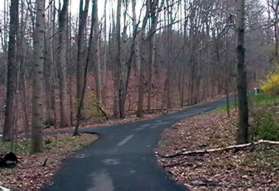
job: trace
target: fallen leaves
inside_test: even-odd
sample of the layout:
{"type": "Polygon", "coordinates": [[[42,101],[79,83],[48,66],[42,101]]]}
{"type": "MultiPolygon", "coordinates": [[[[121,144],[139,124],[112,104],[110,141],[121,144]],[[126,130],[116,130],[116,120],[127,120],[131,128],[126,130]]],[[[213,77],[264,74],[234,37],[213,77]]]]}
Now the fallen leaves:
{"type": "Polygon", "coordinates": [[[234,139],[236,132],[237,112],[233,112],[231,118],[228,118],[225,113],[217,112],[212,113],[191,118],[176,125],[171,129],[166,130],[163,134],[158,151],[158,156],[160,163],[173,177],[177,181],[183,184],[192,190],[274,190],[279,188],[279,145],[266,145],[264,144],[258,145],[253,149],[249,149],[237,151],[233,151],[207,153],[203,155],[185,156],[179,156],[172,158],[159,158],[160,155],[168,156],[183,151],[189,151],[225,147],[236,144],[234,139]]]}
{"type": "Polygon", "coordinates": [[[0,185],[11,189],[14,191],[37,191],[41,189],[45,184],[50,184],[52,179],[52,178],[61,165],[62,161],[71,155],[75,151],[79,150],[83,146],[93,143],[98,137],[94,135],[83,135],[79,137],[72,137],[68,134],[65,134],[54,137],[50,137],[47,139],[51,142],[46,145],[45,152],[35,155],[20,155],[20,161],[17,167],[13,169],[0,169],[0,177],[1,183],[0,185]],[[45,165],[44,164],[47,158],[47,161],[45,165]]]}

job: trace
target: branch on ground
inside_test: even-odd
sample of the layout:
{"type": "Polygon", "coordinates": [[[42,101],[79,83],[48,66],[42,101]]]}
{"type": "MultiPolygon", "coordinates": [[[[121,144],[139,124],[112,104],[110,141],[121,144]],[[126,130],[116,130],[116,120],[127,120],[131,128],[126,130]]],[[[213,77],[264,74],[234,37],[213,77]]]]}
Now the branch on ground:
{"type": "Polygon", "coordinates": [[[161,155],[160,153],[156,153],[162,158],[175,158],[181,156],[186,156],[201,155],[218,152],[225,152],[234,150],[236,152],[245,149],[249,148],[253,148],[258,145],[262,144],[275,145],[279,145],[279,142],[277,141],[259,140],[259,141],[251,143],[246,144],[234,145],[226,147],[220,148],[210,149],[206,149],[191,151],[187,151],[183,150],[171,155],[161,155]]]}

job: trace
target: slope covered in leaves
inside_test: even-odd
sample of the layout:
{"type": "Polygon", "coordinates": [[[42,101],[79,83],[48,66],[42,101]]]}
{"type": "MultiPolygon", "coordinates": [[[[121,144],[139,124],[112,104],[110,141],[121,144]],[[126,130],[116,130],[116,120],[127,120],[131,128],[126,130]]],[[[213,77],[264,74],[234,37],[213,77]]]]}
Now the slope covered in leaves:
{"type": "Polygon", "coordinates": [[[185,185],[193,190],[270,190],[279,188],[279,145],[275,146],[261,145],[254,148],[249,148],[238,151],[233,150],[224,152],[206,153],[203,155],[189,155],[167,158],[161,156],[171,155],[179,151],[184,150],[190,151],[203,149],[224,147],[235,144],[234,138],[237,130],[237,112],[233,112],[232,117],[228,118],[223,112],[214,112],[189,119],[178,124],[171,129],[165,131],[162,137],[158,151],[160,164],[169,172],[176,181],[185,185]]]}

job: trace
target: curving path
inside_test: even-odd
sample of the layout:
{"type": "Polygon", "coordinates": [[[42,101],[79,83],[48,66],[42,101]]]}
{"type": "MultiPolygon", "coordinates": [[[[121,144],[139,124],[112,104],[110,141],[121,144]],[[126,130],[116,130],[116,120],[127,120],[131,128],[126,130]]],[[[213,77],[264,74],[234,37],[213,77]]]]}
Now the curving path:
{"type": "Polygon", "coordinates": [[[181,185],[177,185],[158,165],[154,152],[163,130],[170,127],[174,124],[183,119],[203,113],[211,111],[224,104],[224,100],[212,103],[192,107],[184,111],[160,117],[156,119],[147,121],[139,122],[123,125],[117,125],[109,127],[97,129],[87,130],[89,132],[96,132],[101,135],[100,140],[94,144],[76,154],[65,162],[62,168],[55,177],[53,185],[42,190],[47,191],[181,191],[187,189],[181,185]]]}

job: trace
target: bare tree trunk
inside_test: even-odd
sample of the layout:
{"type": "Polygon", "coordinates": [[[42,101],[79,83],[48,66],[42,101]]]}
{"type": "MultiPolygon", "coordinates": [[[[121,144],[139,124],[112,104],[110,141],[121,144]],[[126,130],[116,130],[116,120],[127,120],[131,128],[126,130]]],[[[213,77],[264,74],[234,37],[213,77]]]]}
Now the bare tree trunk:
{"type": "Polygon", "coordinates": [[[12,137],[12,133],[14,114],[14,110],[15,100],[17,85],[17,73],[16,44],[17,42],[16,37],[18,29],[19,15],[19,1],[17,0],[13,0],[12,2],[11,0],[10,15],[10,30],[9,34],[8,55],[7,83],[6,100],[5,119],[3,131],[3,140],[5,141],[9,141],[12,137]]]}
{"type": "Polygon", "coordinates": [[[36,0],[36,21],[34,33],[34,37],[33,68],[32,99],[32,145],[31,152],[34,153],[41,152],[43,149],[43,140],[42,131],[44,126],[43,123],[43,113],[42,92],[43,72],[44,58],[45,60],[44,53],[44,33],[45,29],[44,25],[45,21],[45,0],[36,0]]]}
{"type": "Polygon", "coordinates": [[[67,38],[66,40],[67,34],[67,22],[68,12],[69,0],[64,0],[62,8],[59,12],[59,16],[58,21],[59,25],[58,32],[58,47],[57,52],[58,56],[57,65],[57,70],[59,87],[60,115],[60,128],[62,128],[68,126],[68,116],[66,115],[67,93],[67,76],[66,71],[67,43],[67,38]]]}
{"type": "MultiPolygon", "coordinates": [[[[172,18],[173,6],[170,6],[168,0],[167,3],[167,11],[166,15],[167,19],[166,24],[167,22],[167,42],[168,46],[167,61],[167,74],[166,78],[167,78],[165,83],[166,87],[165,87],[166,89],[167,109],[169,109],[172,107],[171,98],[171,82],[172,74],[171,65],[171,61],[172,43],[173,43],[172,38],[172,18]]],[[[171,0],[171,4],[173,4],[173,0],[171,0]]]]}
{"type": "Polygon", "coordinates": [[[102,103],[105,107],[106,106],[106,102],[107,88],[107,79],[108,58],[107,41],[107,0],[105,0],[104,7],[104,23],[103,32],[104,36],[103,49],[104,53],[103,54],[103,61],[102,74],[101,78],[102,76],[102,103]]]}
{"type": "Polygon", "coordinates": [[[247,78],[245,60],[245,0],[237,0],[237,34],[238,38],[237,43],[237,56],[238,62],[237,66],[238,72],[238,86],[239,108],[239,125],[237,141],[240,144],[247,143],[249,140],[249,136],[248,132],[249,124],[248,120],[249,116],[248,109],[247,86],[247,78]]]}
{"type": "Polygon", "coordinates": [[[137,65],[139,66],[139,73],[138,96],[137,114],[137,117],[143,118],[144,116],[144,64],[141,60],[140,47],[140,42],[139,40],[143,34],[141,32],[137,40],[138,41],[136,46],[137,46],[135,51],[136,57],[135,57],[137,65]]]}
{"type": "Polygon", "coordinates": [[[19,78],[18,86],[20,96],[20,100],[21,106],[23,110],[24,131],[26,139],[29,135],[29,131],[30,133],[29,126],[29,114],[27,108],[26,84],[25,73],[25,67],[24,69],[25,63],[25,58],[26,54],[25,47],[25,42],[24,33],[26,26],[26,24],[24,20],[25,19],[27,18],[28,14],[24,15],[24,5],[23,0],[21,2],[21,12],[20,10],[21,16],[20,14],[21,19],[20,23],[21,23],[20,27],[20,31],[18,35],[18,42],[19,40],[18,47],[18,51],[17,49],[18,54],[19,68],[18,74],[19,78]]]}
{"type": "Polygon", "coordinates": [[[82,80],[83,78],[82,67],[83,69],[82,60],[83,46],[84,36],[86,25],[88,13],[89,5],[89,0],[85,0],[85,6],[84,4],[84,0],[80,0],[79,17],[79,23],[77,45],[77,56],[76,75],[76,92],[77,96],[76,98],[76,102],[79,103],[81,99],[82,87],[82,80]]]}
{"type": "MultiPolygon", "coordinates": [[[[47,67],[49,71],[49,76],[47,77],[49,81],[48,83],[49,87],[45,87],[50,89],[46,90],[49,91],[50,95],[48,99],[47,100],[48,104],[47,106],[49,111],[48,112],[48,118],[47,120],[54,124],[54,128],[57,128],[57,123],[56,98],[55,94],[56,86],[56,60],[55,56],[56,54],[55,39],[51,38],[50,43],[50,50],[46,50],[47,53],[51,55],[47,55],[48,62],[49,62],[47,67]]],[[[56,8],[55,6],[56,0],[54,0],[52,3],[50,15],[51,27],[51,35],[54,36],[55,36],[56,32],[56,22],[55,24],[56,18],[56,8]]]]}
{"type": "Polygon", "coordinates": [[[45,106],[44,110],[45,110],[44,114],[45,122],[46,127],[51,127],[52,125],[56,128],[57,123],[56,116],[56,112],[55,93],[56,85],[55,87],[56,81],[56,73],[55,58],[56,52],[55,43],[56,15],[55,0],[54,0],[50,6],[50,8],[48,11],[48,20],[47,18],[48,23],[49,24],[45,26],[46,33],[45,31],[45,37],[44,41],[45,49],[44,71],[44,98],[45,106]],[[47,33],[49,32],[50,34],[47,33]]]}
{"type": "Polygon", "coordinates": [[[148,56],[148,79],[147,106],[147,110],[150,114],[151,111],[152,103],[152,95],[153,75],[153,70],[155,63],[156,44],[155,43],[155,35],[158,22],[158,13],[163,6],[164,5],[164,1],[161,1],[160,7],[159,4],[159,0],[155,0],[153,1],[149,0],[149,3],[147,4],[149,12],[151,19],[151,24],[150,29],[148,33],[148,39],[147,37],[148,43],[148,47],[149,51],[148,56]]]}
{"type": "Polygon", "coordinates": [[[98,111],[102,104],[102,94],[101,96],[102,90],[102,80],[101,75],[102,77],[101,70],[100,49],[100,33],[99,28],[98,9],[98,1],[95,1],[94,3],[95,8],[93,17],[92,18],[94,23],[93,34],[93,54],[94,62],[95,74],[96,90],[96,94],[97,110],[98,108],[98,111]]]}
{"type": "MultiPolygon", "coordinates": [[[[113,117],[115,118],[119,118],[119,114],[118,97],[118,90],[119,80],[118,73],[119,75],[118,68],[118,63],[115,63],[116,55],[116,51],[114,51],[116,47],[116,27],[115,20],[116,19],[112,19],[112,25],[110,31],[109,51],[110,58],[110,62],[112,65],[113,83],[114,88],[113,97],[113,117]]],[[[112,9],[112,17],[114,18],[114,13],[112,9]]]]}
{"type": "Polygon", "coordinates": [[[118,67],[117,77],[118,79],[118,100],[119,114],[120,118],[124,118],[125,116],[125,112],[124,93],[124,81],[123,77],[124,73],[123,64],[121,58],[121,8],[122,2],[123,1],[119,0],[117,2],[116,29],[116,40],[117,44],[116,51],[116,60],[118,67]]]}
{"type": "MultiPolygon", "coordinates": [[[[72,15],[71,11],[68,11],[68,17],[67,24],[68,22],[67,29],[67,64],[70,67],[74,66],[74,64],[70,62],[72,59],[73,58],[72,53],[73,53],[72,48],[72,38],[71,40],[72,32],[72,15]]],[[[73,127],[74,125],[74,100],[72,85],[73,83],[73,73],[68,71],[67,76],[68,74],[67,78],[69,79],[68,87],[69,101],[69,106],[70,126],[73,127]]],[[[72,5],[70,0],[70,6],[69,10],[71,10],[72,5]]]]}
{"type": "Polygon", "coordinates": [[[44,93],[45,111],[44,115],[45,121],[46,126],[49,127],[52,125],[56,128],[56,124],[57,120],[56,113],[55,92],[56,86],[55,87],[56,81],[56,76],[55,57],[56,53],[55,42],[55,33],[56,25],[55,20],[56,22],[56,17],[55,0],[54,0],[50,6],[50,8],[48,11],[48,15],[47,22],[48,20],[48,25],[46,25],[46,29],[44,43],[45,47],[45,51],[44,70],[43,68],[44,74],[44,93]],[[50,34],[47,33],[49,32],[50,34]]]}
{"type": "MultiPolygon", "coordinates": [[[[135,58],[135,63],[136,67],[139,69],[139,73],[138,92],[138,96],[137,113],[137,117],[143,118],[143,111],[144,93],[144,67],[142,62],[141,61],[141,56],[140,45],[142,38],[142,32],[140,32],[140,33],[137,37],[136,36],[134,49],[135,55],[134,60],[135,58]]],[[[133,20],[133,31],[136,31],[138,27],[137,28],[138,20],[137,22],[136,5],[136,0],[132,0],[132,4],[133,20]]]]}
{"type": "Polygon", "coordinates": [[[147,109],[148,113],[151,113],[152,105],[152,97],[153,75],[153,69],[155,62],[155,45],[154,40],[155,42],[154,36],[152,35],[149,40],[148,43],[148,47],[149,51],[148,56],[148,87],[147,104],[147,109]]]}

